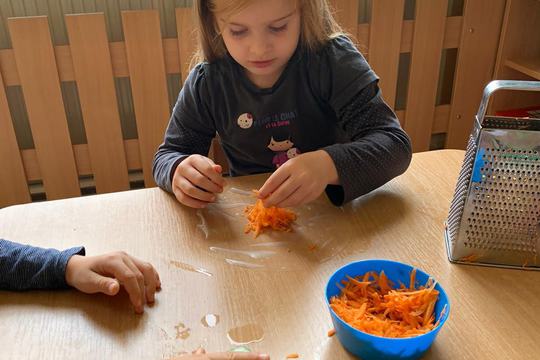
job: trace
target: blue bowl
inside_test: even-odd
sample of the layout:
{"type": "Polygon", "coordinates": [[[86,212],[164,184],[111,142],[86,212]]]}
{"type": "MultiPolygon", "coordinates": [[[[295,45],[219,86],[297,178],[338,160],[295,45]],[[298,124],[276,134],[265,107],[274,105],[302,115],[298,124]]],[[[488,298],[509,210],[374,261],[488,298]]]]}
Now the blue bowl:
{"type": "MultiPolygon", "coordinates": [[[[428,350],[443,325],[449,316],[450,306],[447,295],[438,282],[434,288],[439,291],[439,297],[435,307],[435,320],[440,320],[438,326],[428,333],[413,337],[405,338],[388,338],[372,335],[353,328],[336,315],[329,303],[331,297],[341,294],[336,284],[346,279],[346,275],[353,277],[373,271],[379,273],[383,270],[388,278],[395,284],[401,283],[408,285],[410,281],[410,273],[414,268],[406,264],[388,260],[364,260],[345,265],[339,269],[330,277],[326,289],[326,302],[329,309],[337,336],[344,348],[354,355],[364,360],[392,360],[396,359],[403,360],[418,359],[428,350]],[[440,314],[446,304],[446,310],[440,319],[440,314]]],[[[416,286],[425,285],[430,276],[421,270],[416,269],[416,286]]]]}

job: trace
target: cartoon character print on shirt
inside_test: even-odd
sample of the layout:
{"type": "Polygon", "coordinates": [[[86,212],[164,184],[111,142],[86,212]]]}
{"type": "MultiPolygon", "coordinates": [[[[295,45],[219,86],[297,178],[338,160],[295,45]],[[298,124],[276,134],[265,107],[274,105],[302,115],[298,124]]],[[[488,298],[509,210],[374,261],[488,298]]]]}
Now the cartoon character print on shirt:
{"type": "Polygon", "coordinates": [[[238,126],[243,129],[248,129],[252,127],[253,123],[253,118],[252,114],[248,113],[245,113],[240,115],[237,121],[238,126]]]}
{"type": "Polygon", "coordinates": [[[288,139],[283,141],[276,141],[272,136],[269,144],[267,147],[275,153],[272,162],[273,166],[274,165],[278,168],[290,159],[295,157],[299,155],[300,153],[299,149],[295,148],[293,142],[288,139]]]}

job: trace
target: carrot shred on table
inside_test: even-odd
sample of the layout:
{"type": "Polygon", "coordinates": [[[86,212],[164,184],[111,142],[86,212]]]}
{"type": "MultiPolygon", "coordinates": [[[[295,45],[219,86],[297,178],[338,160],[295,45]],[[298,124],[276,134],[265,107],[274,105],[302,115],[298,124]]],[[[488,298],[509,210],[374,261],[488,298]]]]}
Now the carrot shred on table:
{"type": "Polygon", "coordinates": [[[435,288],[436,283],[431,279],[423,286],[415,287],[416,272],[414,269],[410,275],[410,287],[393,288],[393,284],[386,276],[382,270],[380,274],[371,272],[355,277],[346,276],[347,280],[343,280],[338,286],[341,290],[340,295],[330,298],[330,305],[336,314],[351,326],[359,330],[370,334],[384,337],[399,338],[417,336],[433,330],[438,324],[435,320],[434,310],[439,293],[435,288]]]}
{"type": "Polygon", "coordinates": [[[336,332],[335,329],[331,329],[327,332],[327,336],[330,337],[334,336],[336,332]]]}
{"type": "Polygon", "coordinates": [[[296,214],[290,210],[273,206],[266,208],[263,204],[262,200],[258,199],[254,205],[245,206],[244,213],[248,221],[248,223],[245,228],[245,233],[254,232],[254,237],[256,237],[267,228],[280,231],[290,232],[292,224],[297,218],[296,214]]]}
{"type": "Polygon", "coordinates": [[[478,261],[481,257],[481,255],[473,253],[466,256],[460,258],[459,261],[466,262],[474,262],[478,261]]]}
{"type": "Polygon", "coordinates": [[[300,357],[299,354],[295,353],[291,353],[293,354],[289,354],[285,357],[288,359],[296,359],[300,357]]]}

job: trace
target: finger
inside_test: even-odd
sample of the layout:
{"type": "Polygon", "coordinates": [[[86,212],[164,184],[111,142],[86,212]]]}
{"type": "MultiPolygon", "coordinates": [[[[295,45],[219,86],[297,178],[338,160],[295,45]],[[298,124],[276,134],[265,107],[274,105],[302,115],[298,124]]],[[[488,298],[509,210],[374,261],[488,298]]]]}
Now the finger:
{"type": "Polygon", "coordinates": [[[130,300],[134,307],[136,312],[140,313],[143,311],[141,299],[143,298],[143,294],[144,288],[140,288],[137,278],[137,274],[133,272],[129,266],[123,261],[123,257],[128,255],[121,253],[121,256],[116,255],[112,260],[107,261],[104,265],[104,269],[106,273],[111,274],[123,285],[130,298],[130,300]]]}
{"type": "Polygon", "coordinates": [[[300,188],[300,184],[298,184],[290,178],[286,179],[276,190],[265,199],[264,198],[263,203],[266,207],[275,206],[285,200],[293,194],[300,188]]]}
{"type": "Polygon", "coordinates": [[[212,181],[196,169],[194,168],[186,169],[185,178],[194,185],[207,191],[213,193],[219,193],[223,192],[223,188],[212,181]]]}
{"type": "Polygon", "coordinates": [[[131,256],[131,259],[138,269],[142,272],[144,279],[144,284],[146,300],[149,303],[153,303],[155,300],[155,293],[158,286],[157,279],[157,273],[153,266],[149,263],[145,262],[131,256]]]}
{"type": "Polygon", "coordinates": [[[180,178],[178,181],[178,186],[184,194],[194,199],[208,203],[216,201],[216,195],[213,193],[205,191],[197,187],[191,182],[185,178],[180,178]]]}
{"type": "Polygon", "coordinates": [[[281,167],[274,172],[265,182],[258,192],[258,199],[264,199],[266,198],[279,188],[281,184],[287,180],[291,175],[281,167]]]}
{"type": "Polygon", "coordinates": [[[204,348],[200,347],[199,348],[193,351],[192,353],[197,355],[206,354],[206,352],[204,348]]]}
{"type": "Polygon", "coordinates": [[[202,157],[193,158],[193,167],[197,169],[201,173],[217,185],[224,188],[225,182],[221,174],[221,172],[216,172],[216,164],[210,159],[206,157],[202,157]]]}
{"type": "Polygon", "coordinates": [[[226,353],[208,353],[207,355],[208,359],[213,360],[268,360],[270,359],[267,354],[247,353],[233,353],[230,352],[226,353]]]}
{"type": "Polygon", "coordinates": [[[173,188],[173,192],[178,201],[183,204],[190,207],[195,208],[202,209],[200,208],[205,208],[208,204],[207,202],[201,201],[193,198],[184,193],[179,187],[175,186],[173,188]]]}
{"type": "Polygon", "coordinates": [[[156,271],[155,273],[157,288],[158,291],[161,290],[161,286],[162,288],[160,277],[158,272],[156,271]]]}
{"type": "Polygon", "coordinates": [[[100,274],[91,270],[88,275],[87,283],[81,291],[92,294],[93,293],[100,292],[112,296],[116,295],[118,293],[120,286],[117,280],[100,274]]]}
{"type": "Polygon", "coordinates": [[[130,256],[126,254],[121,258],[124,262],[135,275],[136,282],[139,289],[139,295],[138,302],[141,306],[136,306],[136,311],[141,313],[144,311],[143,307],[146,302],[146,298],[145,279],[143,274],[140,270],[135,264],[130,256]]]}
{"type": "Polygon", "coordinates": [[[282,201],[276,204],[277,207],[292,207],[297,206],[303,204],[305,199],[307,199],[310,195],[310,194],[309,190],[305,189],[305,187],[299,187],[296,191],[282,201]]]}

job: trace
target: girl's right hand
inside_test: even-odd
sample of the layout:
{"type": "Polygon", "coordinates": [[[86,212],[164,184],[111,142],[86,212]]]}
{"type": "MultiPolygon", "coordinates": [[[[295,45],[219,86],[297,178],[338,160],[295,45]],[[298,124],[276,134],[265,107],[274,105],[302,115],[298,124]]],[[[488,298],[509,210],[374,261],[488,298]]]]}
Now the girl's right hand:
{"type": "Polygon", "coordinates": [[[212,160],[202,155],[194,154],[183,160],[177,167],[173,176],[172,185],[173,192],[179,202],[187,206],[194,208],[203,208],[216,200],[216,194],[222,193],[225,185],[225,181],[221,175],[222,169],[221,165],[216,165],[212,160]]]}

